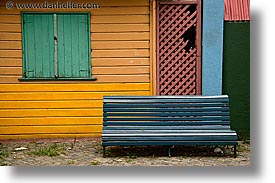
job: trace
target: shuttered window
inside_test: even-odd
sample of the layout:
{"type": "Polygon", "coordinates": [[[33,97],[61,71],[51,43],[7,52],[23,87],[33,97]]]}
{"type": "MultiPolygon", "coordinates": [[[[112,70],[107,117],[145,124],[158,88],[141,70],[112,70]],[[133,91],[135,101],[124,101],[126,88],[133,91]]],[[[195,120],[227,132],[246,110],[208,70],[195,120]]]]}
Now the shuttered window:
{"type": "Polygon", "coordinates": [[[91,77],[90,50],[90,22],[88,13],[23,13],[22,16],[23,25],[22,23],[23,57],[23,79],[95,79],[91,77]]]}

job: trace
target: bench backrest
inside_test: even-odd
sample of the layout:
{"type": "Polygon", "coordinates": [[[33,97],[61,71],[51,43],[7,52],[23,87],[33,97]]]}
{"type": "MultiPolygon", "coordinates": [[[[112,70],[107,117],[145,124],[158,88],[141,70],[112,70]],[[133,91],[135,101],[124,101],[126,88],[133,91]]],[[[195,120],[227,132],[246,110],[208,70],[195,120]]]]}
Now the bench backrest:
{"type": "Polygon", "coordinates": [[[156,126],[173,126],[177,125],[181,126],[221,125],[230,127],[229,99],[227,95],[222,95],[220,96],[105,96],[103,102],[103,125],[106,126],[156,126]]]}

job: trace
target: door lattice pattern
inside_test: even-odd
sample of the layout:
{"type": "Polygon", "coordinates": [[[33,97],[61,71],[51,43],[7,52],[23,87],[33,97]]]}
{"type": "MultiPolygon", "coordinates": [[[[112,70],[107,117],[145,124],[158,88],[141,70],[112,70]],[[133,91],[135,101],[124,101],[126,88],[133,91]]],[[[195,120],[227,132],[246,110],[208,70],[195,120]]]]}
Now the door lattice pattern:
{"type": "Polygon", "coordinates": [[[191,95],[200,94],[200,79],[201,75],[200,66],[200,34],[199,36],[200,22],[198,4],[183,4],[168,2],[159,2],[157,13],[158,23],[157,32],[157,39],[158,43],[157,47],[158,71],[158,95],[191,95]]]}

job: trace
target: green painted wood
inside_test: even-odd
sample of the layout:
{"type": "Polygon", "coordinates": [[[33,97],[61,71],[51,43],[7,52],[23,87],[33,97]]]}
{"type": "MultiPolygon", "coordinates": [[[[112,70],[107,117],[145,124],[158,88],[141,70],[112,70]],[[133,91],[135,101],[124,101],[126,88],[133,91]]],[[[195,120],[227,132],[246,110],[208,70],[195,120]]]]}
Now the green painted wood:
{"type": "Polygon", "coordinates": [[[58,40],[58,71],[59,77],[63,78],[66,77],[77,78],[82,77],[80,78],[90,77],[90,61],[89,52],[90,48],[89,37],[89,29],[88,14],[78,14],[57,14],[58,40]]]}
{"type": "Polygon", "coordinates": [[[54,69],[53,65],[54,61],[53,54],[54,50],[53,43],[53,16],[50,14],[35,14],[37,15],[29,14],[23,14],[23,22],[24,52],[23,54],[24,64],[23,72],[25,72],[24,76],[28,78],[40,78],[49,77],[47,78],[53,77],[54,69]]]}
{"type": "MultiPolygon", "coordinates": [[[[224,33],[224,55],[223,78],[223,93],[230,95],[231,122],[232,128],[235,129],[243,140],[250,139],[250,22],[248,21],[246,22],[225,22],[224,33]]],[[[255,66],[255,71],[257,68],[255,66]]]]}
{"type": "Polygon", "coordinates": [[[79,15],[79,49],[78,47],[79,52],[78,53],[79,61],[80,77],[91,77],[91,63],[90,59],[91,57],[90,52],[91,54],[90,41],[91,41],[90,36],[90,18],[89,14],[81,14],[83,15],[79,15]]]}
{"type": "MultiPolygon", "coordinates": [[[[79,78],[83,79],[87,78],[91,78],[90,51],[90,34],[89,13],[56,13],[57,19],[56,27],[57,27],[57,69],[58,78],[70,78],[68,79],[79,78]]],[[[54,13],[31,13],[22,13],[22,17],[23,23],[22,27],[23,33],[22,37],[23,43],[23,79],[57,79],[55,76],[55,70],[54,57],[55,53],[54,48],[54,13]]],[[[96,80],[93,77],[92,80],[96,80]]]]}

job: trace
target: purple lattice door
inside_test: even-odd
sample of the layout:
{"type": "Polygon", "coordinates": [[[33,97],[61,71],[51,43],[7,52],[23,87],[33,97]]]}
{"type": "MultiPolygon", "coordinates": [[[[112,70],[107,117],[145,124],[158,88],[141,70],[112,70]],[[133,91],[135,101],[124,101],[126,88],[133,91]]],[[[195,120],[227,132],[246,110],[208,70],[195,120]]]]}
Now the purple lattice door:
{"type": "Polygon", "coordinates": [[[174,2],[160,1],[157,2],[157,95],[201,95],[201,5],[200,0],[184,0],[182,1],[172,1],[174,2]]]}

